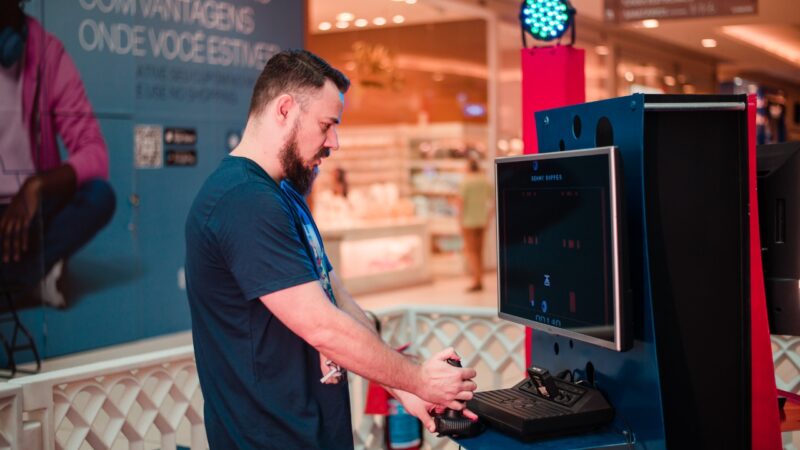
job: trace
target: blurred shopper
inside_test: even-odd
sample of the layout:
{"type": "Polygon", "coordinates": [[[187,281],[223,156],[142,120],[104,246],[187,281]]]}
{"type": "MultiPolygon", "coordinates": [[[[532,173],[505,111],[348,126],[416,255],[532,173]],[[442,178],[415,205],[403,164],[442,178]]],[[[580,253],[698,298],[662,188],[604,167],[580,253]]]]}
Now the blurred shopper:
{"type": "Polygon", "coordinates": [[[473,292],[482,290],[483,258],[483,247],[485,231],[492,209],[492,198],[493,190],[485,175],[480,172],[478,161],[469,158],[468,169],[460,188],[460,222],[464,244],[464,250],[473,284],[466,291],[473,292]]]}
{"type": "Polygon", "coordinates": [[[4,0],[0,2],[0,163],[0,236],[2,256],[0,263],[0,281],[6,289],[15,287],[30,290],[39,285],[38,294],[45,303],[57,307],[66,307],[66,299],[55,283],[63,274],[65,260],[86,243],[111,219],[115,206],[114,194],[106,180],[108,176],[108,157],[107,148],[75,65],[58,39],[44,30],[38,21],[25,15],[20,1],[4,0]],[[66,161],[60,159],[57,137],[62,139],[68,154],[66,161]]]}
{"type": "Polygon", "coordinates": [[[430,431],[435,426],[428,412],[443,405],[462,410],[464,400],[472,398],[474,369],[455,368],[444,361],[457,356],[451,348],[418,365],[382,343],[373,325],[343,286],[326,257],[320,235],[303,196],[310,190],[322,160],[338,147],[337,130],[350,80],[314,54],[302,50],[281,52],[269,60],[256,83],[242,141],[209,177],[195,199],[186,223],[186,274],[196,361],[205,403],[205,424],[211,449],[353,449],[346,369],[388,387],[409,412],[420,418],[430,431]]]}

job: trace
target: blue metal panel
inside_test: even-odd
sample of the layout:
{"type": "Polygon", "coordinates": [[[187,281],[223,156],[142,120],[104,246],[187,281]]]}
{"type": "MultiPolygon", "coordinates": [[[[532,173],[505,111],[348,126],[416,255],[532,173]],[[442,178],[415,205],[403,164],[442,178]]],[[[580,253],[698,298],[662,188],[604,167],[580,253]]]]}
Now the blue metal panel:
{"type": "Polygon", "coordinates": [[[625,203],[628,233],[629,273],[632,291],[628,298],[633,302],[634,345],[631,350],[621,353],[537,331],[533,331],[532,358],[534,363],[549,369],[553,374],[565,369],[584,371],[589,361],[594,367],[597,387],[605,393],[616,410],[615,427],[633,430],[637,441],[652,449],[665,446],[659,374],[655,343],[644,220],[643,147],[644,95],[637,95],[578,105],[536,113],[539,149],[544,152],[578,149],[612,144],[619,147],[622,158],[624,175],[625,203]],[[613,130],[613,143],[598,137],[598,125],[603,117],[609,121],[613,130]],[[580,120],[580,133],[575,125],[580,120]],[[554,351],[557,344],[560,351],[554,351]]]}

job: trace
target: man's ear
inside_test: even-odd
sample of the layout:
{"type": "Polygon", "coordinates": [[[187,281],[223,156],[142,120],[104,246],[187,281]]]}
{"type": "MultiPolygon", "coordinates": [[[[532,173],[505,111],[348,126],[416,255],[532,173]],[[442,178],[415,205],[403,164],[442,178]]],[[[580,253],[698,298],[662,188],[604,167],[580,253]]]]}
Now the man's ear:
{"type": "Polygon", "coordinates": [[[290,112],[296,104],[295,99],[291,95],[287,94],[283,94],[275,99],[275,115],[278,122],[283,123],[287,123],[289,118],[290,112]]]}

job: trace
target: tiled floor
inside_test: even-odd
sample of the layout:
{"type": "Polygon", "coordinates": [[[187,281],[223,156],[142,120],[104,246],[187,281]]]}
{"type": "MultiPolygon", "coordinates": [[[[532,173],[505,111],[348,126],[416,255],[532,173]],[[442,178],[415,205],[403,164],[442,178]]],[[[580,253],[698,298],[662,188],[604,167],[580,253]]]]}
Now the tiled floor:
{"type": "MultiPolygon", "coordinates": [[[[495,272],[488,272],[484,275],[483,290],[478,292],[465,292],[470,282],[466,277],[445,278],[426,284],[382,292],[357,296],[356,299],[364,310],[375,310],[386,307],[408,304],[449,305],[474,307],[479,306],[496,307],[497,287],[495,272]]],[[[106,348],[47,360],[43,361],[42,371],[49,371],[78,366],[85,364],[144,353],[191,344],[191,334],[187,331],[134,342],[106,348]]]]}

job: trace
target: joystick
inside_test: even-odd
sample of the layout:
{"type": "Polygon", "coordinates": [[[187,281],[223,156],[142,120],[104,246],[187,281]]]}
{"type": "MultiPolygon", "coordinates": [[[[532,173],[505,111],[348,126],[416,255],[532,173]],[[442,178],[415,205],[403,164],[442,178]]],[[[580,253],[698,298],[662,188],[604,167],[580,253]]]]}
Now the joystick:
{"type": "MultiPolygon", "coordinates": [[[[484,425],[479,421],[473,421],[463,415],[462,411],[454,410],[448,408],[441,413],[436,413],[432,414],[438,436],[448,436],[458,438],[465,438],[472,437],[480,433],[484,430],[484,425]]],[[[446,362],[455,367],[462,367],[459,361],[454,359],[447,359],[446,362]]]]}

